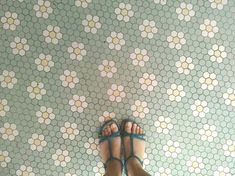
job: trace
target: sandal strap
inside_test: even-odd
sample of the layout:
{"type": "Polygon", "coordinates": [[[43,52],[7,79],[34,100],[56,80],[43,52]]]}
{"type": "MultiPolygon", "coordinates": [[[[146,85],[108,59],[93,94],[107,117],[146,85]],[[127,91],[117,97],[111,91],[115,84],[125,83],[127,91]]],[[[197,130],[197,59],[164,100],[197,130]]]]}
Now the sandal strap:
{"type": "Polygon", "coordinates": [[[123,167],[123,164],[121,160],[121,159],[118,158],[113,156],[112,147],[112,141],[113,139],[121,136],[120,130],[119,130],[116,132],[115,132],[108,136],[102,136],[102,130],[107,126],[113,123],[114,123],[118,126],[116,122],[117,121],[115,121],[111,119],[111,120],[106,121],[100,128],[99,137],[99,144],[101,144],[103,142],[107,141],[108,143],[109,157],[104,164],[104,167],[106,170],[108,162],[112,161],[113,160],[119,161],[121,165],[121,171],[123,167]]]}
{"type": "Polygon", "coordinates": [[[115,160],[119,162],[120,162],[121,166],[121,171],[123,167],[123,165],[122,160],[113,156],[109,157],[109,159],[104,163],[104,167],[106,170],[107,166],[107,165],[110,161],[115,160]]]}
{"type": "Polygon", "coordinates": [[[111,119],[106,121],[101,125],[101,126],[99,130],[99,137],[103,136],[102,135],[102,132],[105,127],[113,123],[114,123],[118,126],[117,122],[115,120],[111,119]]]}
{"type": "Polygon", "coordinates": [[[116,121],[112,119],[111,119],[107,121],[100,127],[99,134],[99,143],[101,143],[107,140],[113,140],[113,138],[121,136],[121,135],[118,125],[116,121]],[[103,136],[102,133],[103,129],[107,126],[113,123],[116,124],[118,128],[118,131],[111,134],[112,135],[107,136],[103,136]]]}
{"type": "Polygon", "coordinates": [[[126,159],[125,160],[125,165],[126,165],[128,160],[132,159],[136,159],[141,163],[139,164],[143,165],[143,161],[137,156],[135,155],[131,155],[126,159]]]}
{"type": "MultiPolygon", "coordinates": [[[[122,137],[122,139],[123,141],[125,136],[130,136],[130,153],[129,157],[127,157],[124,161],[126,175],[128,176],[127,165],[127,161],[131,159],[133,159],[133,158],[138,160],[143,167],[143,162],[139,157],[134,154],[134,148],[133,139],[138,138],[136,139],[145,140],[143,137],[136,135],[138,136],[128,133],[126,133],[126,135],[122,137]]],[[[125,152],[125,147],[124,149],[124,154],[125,152]]]]}
{"type": "Polygon", "coordinates": [[[125,127],[126,123],[131,122],[135,124],[137,124],[134,120],[130,119],[126,119],[122,121],[121,126],[121,133],[122,137],[130,136],[128,137],[133,138],[134,138],[142,140],[145,140],[145,134],[137,134],[129,133],[125,131],[125,127]]]}
{"type": "Polygon", "coordinates": [[[106,161],[104,164],[104,168],[106,169],[107,167],[107,163],[113,160],[119,161],[121,164],[121,171],[123,167],[123,164],[121,160],[121,159],[118,158],[113,156],[112,147],[112,140],[117,137],[120,137],[120,132],[118,131],[109,136],[104,136],[104,138],[102,139],[100,139],[100,143],[105,142],[103,141],[108,141],[108,146],[109,156],[110,156],[106,161]]]}
{"type": "Polygon", "coordinates": [[[129,159],[134,158],[138,159],[138,161],[142,164],[143,163],[141,159],[137,156],[134,154],[134,144],[133,139],[135,138],[130,138],[130,156],[125,159],[125,165],[126,163],[129,159]]]}
{"type": "MultiPolygon", "coordinates": [[[[128,175],[127,166],[127,164],[128,160],[133,159],[137,159],[139,163],[143,166],[143,162],[140,157],[139,157],[134,154],[134,143],[133,141],[134,139],[143,140],[145,141],[145,134],[136,134],[130,133],[125,131],[125,124],[128,122],[136,123],[135,121],[130,119],[127,119],[122,121],[121,130],[121,134],[123,142],[124,144],[124,138],[128,136],[129,138],[130,136],[130,154],[124,161],[126,175],[128,175]]],[[[125,152],[125,146],[124,148],[124,154],[125,152]]]]}
{"type": "Polygon", "coordinates": [[[143,140],[145,140],[144,136],[145,138],[145,134],[137,134],[129,133],[125,131],[122,132],[122,137],[124,137],[128,136],[133,139],[133,138],[143,140]]]}
{"type": "Polygon", "coordinates": [[[120,131],[118,131],[113,133],[109,136],[100,136],[99,139],[99,144],[105,141],[112,141],[114,138],[119,137],[121,136],[120,131]]]}

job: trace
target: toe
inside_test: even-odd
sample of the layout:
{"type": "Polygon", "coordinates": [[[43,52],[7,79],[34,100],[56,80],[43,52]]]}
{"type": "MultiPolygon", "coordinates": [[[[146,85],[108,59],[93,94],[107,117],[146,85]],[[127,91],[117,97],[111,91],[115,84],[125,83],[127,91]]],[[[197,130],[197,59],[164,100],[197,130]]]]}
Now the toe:
{"type": "Polygon", "coordinates": [[[127,122],[125,125],[125,131],[129,133],[131,133],[132,123],[133,122],[127,122]]]}
{"type": "Polygon", "coordinates": [[[111,124],[110,128],[111,126],[111,132],[114,133],[112,132],[117,132],[118,130],[118,128],[116,124],[114,123],[112,124],[111,124]]]}
{"type": "Polygon", "coordinates": [[[143,130],[144,129],[140,128],[140,134],[143,134],[143,130]]]}
{"type": "Polygon", "coordinates": [[[105,128],[103,132],[105,137],[106,136],[108,135],[107,128],[105,128]]]}
{"type": "Polygon", "coordinates": [[[111,129],[109,125],[107,128],[108,135],[111,135],[111,129]]]}
{"type": "Polygon", "coordinates": [[[102,136],[105,136],[105,130],[102,131],[102,136]]]}
{"type": "Polygon", "coordinates": [[[136,134],[134,133],[136,133],[137,124],[133,124],[132,127],[132,133],[136,134]]]}
{"type": "Polygon", "coordinates": [[[141,127],[137,126],[136,131],[137,134],[140,134],[140,128],[141,127]]]}

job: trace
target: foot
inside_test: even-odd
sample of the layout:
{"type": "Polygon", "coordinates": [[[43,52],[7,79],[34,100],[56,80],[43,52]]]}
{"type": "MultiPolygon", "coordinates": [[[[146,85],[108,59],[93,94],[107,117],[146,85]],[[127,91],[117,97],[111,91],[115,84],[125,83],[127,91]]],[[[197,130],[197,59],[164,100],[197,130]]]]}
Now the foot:
{"type": "MultiPolygon", "coordinates": [[[[145,141],[143,140],[138,139],[134,138],[133,141],[133,146],[134,146],[133,150],[134,154],[142,160],[143,160],[144,155],[145,151],[145,141]]],[[[125,125],[125,131],[129,133],[136,134],[143,134],[143,129],[135,123],[131,122],[127,122],[125,125]]],[[[127,168],[129,176],[130,175],[134,175],[132,171],[133,171],[133,168],[137,166],[141,166],[142,167],[140,162],[135,158],[131,159],[129,159],[126,164],[127,164],[127,168]]],[[[124,137],[125,157],[126,158],[128,158],[129,157],[131,153],[131,149],[130,138],[131,137],[128,136],[124,137]]]]}
{"type": "MultiPolygon", "coordinates": [[[[120,159],[121,155],[121,138],[119,137],[114,137],[112,141],[112,151],[109,151],[109,145],[108,141],[103,141],[105,142],[100,143],[100,153],[104,164],[110,157],[110,153],[112,153],[113,157],[120,159]]],[[[119,161],[115,160],[112,160],[108,162],[106,166],[106,173],[110,171],[108,170],[112,170],[112,172],[116,172],[115,176],[116,175],[121,175],[121,164],[119,161]]],[[[111,123],[113,124],[107,125],[107,127],[103,129],[102,134],[102,136],[109,136],[118,131],[119,130],[116,124],[115,123],[111,123]]]]}

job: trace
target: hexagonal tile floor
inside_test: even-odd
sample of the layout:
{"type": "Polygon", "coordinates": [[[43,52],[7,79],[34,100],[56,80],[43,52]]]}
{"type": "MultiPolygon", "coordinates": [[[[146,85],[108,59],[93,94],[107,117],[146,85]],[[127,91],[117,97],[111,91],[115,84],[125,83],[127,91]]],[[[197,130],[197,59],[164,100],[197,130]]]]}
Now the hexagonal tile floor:
{"type": "Polygon", "coordinates": [[[235,25],[234,21],[235,1],[231,0],[200,0],[196,1],[154,0],[118,0],[114,1],[90,0],[71,0],[67,1],[53,0],[0,0],[0,6],[0,118],[0,161],[1,175],[8,176],[12,175],[49,176],[102,175],[105,171],[100,161],[97,134],[98,128],[103,121],[112,118],[119,120],[130,117],[141,123],[146,132],[147,140],[147,147],[144,159],[144,166],[151,175],[184,176],[190,175],[217,176],[235,176],[235,57],[235,25]]]}

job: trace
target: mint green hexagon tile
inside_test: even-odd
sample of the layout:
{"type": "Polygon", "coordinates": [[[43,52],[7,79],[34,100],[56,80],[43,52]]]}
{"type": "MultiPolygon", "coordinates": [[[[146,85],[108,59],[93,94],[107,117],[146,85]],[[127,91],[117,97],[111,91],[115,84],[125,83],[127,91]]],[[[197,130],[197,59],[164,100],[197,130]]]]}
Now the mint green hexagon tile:
{"type": "Polygon", "coordinates": [[[99,155],[98,127],[106,120],[115,118],[118,122],[126,118],[131,118],[139,122],[144,129],[147,138],[146,149],[143,159],[143,167],[152,175],[183,176],[187,175],[198,176],[216,176],[220,175],[229,176],[235,175],[234,165],[235,161],[235,82],[234,17],[235,3],[231,0],[182,1],[164,0],[120,0],[114,1],[80,0],[62,1],[38,0],[34,1],[26,0],[2,0],[0,8],[0,130],[0,166],[2,175],[33,175],[68,176],[88,175],[102,176],[105,171],[99,155]]]}

